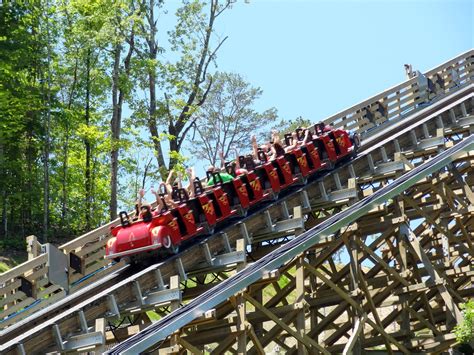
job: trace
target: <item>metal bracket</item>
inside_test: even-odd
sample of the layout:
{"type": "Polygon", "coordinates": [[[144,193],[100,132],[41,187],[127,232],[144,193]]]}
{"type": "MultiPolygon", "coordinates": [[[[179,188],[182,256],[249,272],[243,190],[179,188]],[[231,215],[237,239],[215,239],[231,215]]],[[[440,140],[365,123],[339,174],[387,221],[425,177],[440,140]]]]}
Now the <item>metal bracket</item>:
{"type": "Polygon", "coordinates": [[[284,218],[288,218],[290,217],[288,207],[286,201],[282,201],[280,205],[282,209],[282,213],[284,218]]]}
{"type": "Polygon", "coordinates": [[[26,353],[23,343],[19,343],[17,346],[17,351],[19,355],[26,355],[26,353]]]}
{"type": "Polygon", "coordinates": [[[434,137],[430,138],[427,138],[423,139],[417,144],[417,148],[423,150],[424,150],[441,146],[445,146],[444,145],[445,142],[444,137],[434,137]]]}
{"type": "Polygon", "coordinates": [[[225,233],[220,234],[222,235],[222,238],[226,252],[232,252],[232,248],[231,248],[229,239],[227,233],[223,232],[225,233]]]}
{"type": "Polygon", "coordinates": [[[246,261],[246,255],[245,251],[235,251],[233,252],[224,254],[216,256],[214,260],[213,266],[216,267],[220,267],[227,266],[231,264],[237,264],[242,263],[246,261]]]}
{"type": "Polygon", "coordinates": [[[67,271],[68,271],[68,260],[67,255],[53,245],[49,243],[42,246],[43,251],[47,254],[48,258],[47,264],[48,268],[48,278],[51,283],[56,284],[62,287],[65,291],[69,291],[69,283],[67,271]]]}
{"type": "Polygon", "coordinates": [[[85,264],[84,260],[73,252],[70,252],[69,255],[69,266],[75,271],[82,274],[83,276],[85,273],[85,264]]]}
{"type": "Polygon", "coordinates": [[[264,216],[266,228],[265,231],[267,233],[272,232],[275,230],[273,222],[271,218],[271,216],[269,210],[265,210],[263,214],[264,216]]]}
{"type": "Polygon", "coordinates": [[[80,321],[81,328],[84,333],[88,333],[88,330],[87,321],[83,310],[82,309],[78,311],[79,323],[80,321]]]}
{"type": "Polygon", "coordinates": [[[307,211],[311,209],[311,207],[307,191],[306,190],[302,190],[300,193],[301,204],[302,206],[303,211],[307,211]]]}
{"type": "Polygon", "coordinates": [[[458,123],[459,126],[466,127],[473,125],[474,125],[474,115],[470,115],[470,116],[465,117],[459,120],[458,123]]]}
{"type": "Polygon", "coordinates": [[[240,231],[244,238],[247,245],[251,245],[252,244],[252,240],[250,235],[249,234],[245,223],[240,223],[240,231]]]}
{"type": "Polygon", "coordinates": [[[154,274],[155,272],[155,277],[158,285],[158,289],[161,290],[165,289],[164,281],[163,280],[160,269],[155,269],[154,274]]]}
{"type": "Polygon", "coordinates": [[[59,327],[57,324],[54,324],[52,329],[53,333],[56,343],[59,348],[61,352],[73,351],[90,347],[94,347],[98,345],[105,345],[105,340],[103,332],[93,332],[72,336],[65,341],[62,339],[59,327]]]}
{"type": "Polygon", "coordinates": [[[213,260],[208,243],[203,243],[202,246],[203,252],[207,263],[212,266],[213,264],[213,260]]]}
{"type": "Polygon", "coordinates": [[[183,263],[181,258],[177,258],[176,261],[176,266],[178,270],[178,274],[179,274],[181,280],[187,280],[187,276],[185,271],[183,263]]]}
{"type": "Polygon", "coordinates": [[[344,189],[338,190],[331,192],[328,199],[334,202],[336,201],[347,200],[353,198],[357,198],[357,189],[353,188],[347,188],[349,189],[344,189]]]}
{"type": "Polygon", "coordinates": [[[388,162],[382,163],[378,165],[375,171],[375,174],[382,174],[380,175],[392,173],[399,171],[404,171],[405,167],[405,166],[404,162],[400,161],[394,161],[392,162],[388,162]]]}
{"type": "Polygon", "coordinates": [[[158,291],[148,294],[143,300],[143,305],[150,306],[154,306],[158,304],[166,303],[174,301],[178,301],[181,302],[182,298],[180,289],[179,288],[160,290],[162,291],[158,291]]]}
{"type": "Polygon", "coordinates": [[[304,230],[304,220],[301,218],[293,218],[286,220],[282,221],[278,221],[275,225],[274,231],[277,232],[285,232],[293,230],[304,230]]]}
{"type": "Polygon", "coordinates": [[[107,296],[107,301],[109,312],[108,310],[107,316],[109,317],[113,317],[120,318],[120,312],[114,295],[112,294],[108,295],[107,296]]]}

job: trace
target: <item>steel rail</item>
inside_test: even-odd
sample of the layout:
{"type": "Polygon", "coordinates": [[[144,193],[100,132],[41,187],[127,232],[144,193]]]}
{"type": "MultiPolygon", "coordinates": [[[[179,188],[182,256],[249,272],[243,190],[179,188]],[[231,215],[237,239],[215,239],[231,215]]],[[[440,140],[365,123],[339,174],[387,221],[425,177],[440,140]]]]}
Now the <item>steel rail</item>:
{"type": "Polygon", "coordinates": [[[474,149],[474,136],[472,135],[450,148],[398,178],[391,183],[343,211],[334,215],[311,229],[273,251],[235,275],[197,297],[188,304],[168,315],[105,353],[110,354],[135,354],[145,351],[157,343],[165,339],[171,334],[243,289],[263,277],[265,273],[280,267],[315,244],[323,238],[332,234],[362,216],[374,207],[401,193],[422,179],[448,165],[461,154],[474,149]]]}
{"type": "MultiPolygon", "coordinates": [[[[156,268],[157,268],[165,263],[161,263],[152,266],[131,277],[127,274],[115,279],[112,287],[104,289],[104,280],[100,280],[86,288],[84,292],[79,292],[67,297],[56,304],[49,306],[41,311],[36,313],[22,321],[0,332],[0,339],[4,338],[5,342],[0,341],[0,352],[15,344],[17,344],[28,335],[31,335],[49,325],[53,324],[59,320],[75,312],[85,306],[89,303],[97,300],[105,294],[113,292],[123,285],[156,268]],[[39,325],[27,331],[24,327],[38,324],[39,325]],[[54,315],[53,320],[49,321],[48,313],[54,315]],[[86,295],[83,297],[77,297],[80,295],[86,295]],[[86,298],[89,301],[83,302],[86,298]]],[[[435,103],[432,105],[437,107],[442,106],[435,112],[429,107],[425,108],[406,118],[404,122],[404,129],[400,129],[400,124],[395,127],[390,123],[386,129],[391,135],[381,132],[372,146],[365,145],[361,147],[361,151],[356,160],[363,159],[364,156],[377,149],[388,141],[397,137],[419,125],[430,120],[445,111],[461,103],[474,96],[474,83],[435,103]],[[396,135],[392,132],[396,127],[397,131],[396,135]],[[429,113],[427,117],[422,117],[429,113]]],[[[244,219],[237,221],[237,223],[247,221],[262,211],[282,202],[295,194],[299,193],[302,189],[298,189],[281,197],[279,200],[271,204],[266,204],[244,219]]],[[[308,184],[305,188],[324,178],[328,175],[335,173],[347,164],[331,171],[308,184]]],[[[226,231],[236,226],[233,224],[222,231],[226,231]]],[[[165,262],[172,261],[175,257],[165,260],[165,262]]],[[[219,237],[215,235],[209,238],[219,237]]],[[[107,286],[112,283],[108,281],[107,286]]],[[[105,280],[110,279],[105,276],[105,280]]],[[[120,272],[118,272],[112,275],[116,275],[120,272]]]]}

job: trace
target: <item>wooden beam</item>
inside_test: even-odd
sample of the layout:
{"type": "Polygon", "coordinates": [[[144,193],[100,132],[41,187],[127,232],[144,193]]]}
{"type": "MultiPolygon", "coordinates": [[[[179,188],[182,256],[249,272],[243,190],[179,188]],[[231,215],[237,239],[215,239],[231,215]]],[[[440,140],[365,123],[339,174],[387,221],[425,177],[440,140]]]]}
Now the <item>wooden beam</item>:
{"type": "Polygon", "coordinates": [[[243,297],[255,307],[264,313],[267,317],[289,333],[298,341],[301,342],[308,348],[314,347],[315,348],[324,354],[330,355],[330,353],[313,340],[306,335],[300,335],[299,333],[283,322],[271,312],[268,310],[249,295],[244,292],[243,297]]]}
{"type": "MultiPolygon", "coordinates": [[[[355,308],[359,308],[360,312],[363,314],[365,313],[361,306],[356,302],[341,289],[323,274],[314,268],[310,264],[305,263],[305,267],[311,272],[313,273],[321,279],[327,284],[347,302],[355,308]]],[[[403,345],[390,335],[386,333],[384,329],[374,322],[368,318],[367,321],[373,328],[380,332],[380,334],[386,337],[395,345],[402,351],[407,354],[410,354],[410,351],[403,345]]]]}
{"type": "Polygon", "coordinates": [[[458,323],[462,321],[463,318],[462,315],[444,283],[438,282],[439,280],[446,280],[440,276],[439,272],[433,265],[421,246],[420,242],[418,238],[411,230],[408,225],[405,228],[405,232],[410,239],[410,245],[413,250],[415,254],[424,265],[429,274],[433,281],[437,283],[437,287],[447,307],[450,311],[454,318],[458,323]]]}
{"type": "Polygon", "coordinates": [[[364,327],[365,323],[367,319],[367,314],[364,314],[361,318],[357,319],[352,330],[352,334],[343,350],[343,355],[352,355],[353,353],[352,349],[356,343],[357,340],[364,327]]]}

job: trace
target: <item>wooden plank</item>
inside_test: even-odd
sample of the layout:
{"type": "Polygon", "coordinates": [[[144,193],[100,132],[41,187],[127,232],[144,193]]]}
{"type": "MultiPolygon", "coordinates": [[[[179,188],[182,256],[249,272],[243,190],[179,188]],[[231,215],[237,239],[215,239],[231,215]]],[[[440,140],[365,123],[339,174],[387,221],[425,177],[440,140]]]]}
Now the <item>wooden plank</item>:
{"type": "MultiPolygon", "coordinates": [[[[0,306],[3,310],[7,310],[10,307],[14,306],[18,301],[22,301],[23,300],[27,297],[25,293],[21,291],[18,291],[14,293],[9,295],[0,301],[0,306]]],[[[0,316],[1,318],[1,314],[0,312],[0,316]]]]}
{"type": "Polygon", "coordinates": [[[357,320],[352,329],[352,333],[342,353],[344,355],[349,355],[353,354],[352,350],[365,324],[365,322],[367,318],[367,314],[364,314],[362,318],[358,319],[357,320]]]}
{"type": "MultiPolygon", "coordinates": [[[[37,257],[15,267],[0,275],[0,285],[4,284],[8,281],[14,279],[19,276],[21,276],[25,273],[35,268],[39,267],[47,262],[47,254],[42,254],[37,257]]],[[[0,287],[0,293],[2,292],[0,287]]]]}
{"type": "Polygon", "coordinates": [[[431,69],[426,72],[425,73],[426,76],[432,76],[437,73],[441,72],[447,68],[451,67],[454,63],[454,65],[459,66],[458,62],[465,63],[469,62],[468,61],[467,59],[472,60],[471,58],[474,54],[474,50],[470,49],[472,50],[466,51],[466,52],[459,55],[431,69]]]}
{"type": "Polygon", "coordinates": [[[46,299],[43,299],[42,302],[41,302],[18,315],[7,320],[0,324],[0,327],[3,329],[13,324],[22,319],[26,318],[37,311],[38,310],[46,307],[56,302],[60,299],[65,297],[65,293],[66,292],[62,291],[58,293],[57,293],[46,299]]]}
{"type": "Polygon", "coordinates": [[[178,338],[178,343],[187,350],[192,352],[190,353],[198,355],[203,355],[204,353],[187,341],[181,337],[178,338]]]}
{"type": "Polygon", "coordinates": [[[39,299],[52,294],[59,290],[62,290],[61,286],[55,285],[54,284],[38,292],[38,296],[37,298],[39,299]]]}
{"type": "Polygon", "coordinates": [[[438,290],[446,305],[452,314],[455,319],[460,323],[462,319],[462,315],[447,288],[442,281],[443,279],[439,273],[439,271],[435,269],[430,260],[422,248],[418,237],[413,233],[408,226],[406,229],[410,238],[410,245],[413,249],[415,253],[424,265],[429,274],[432,279],[437,285],[438,290]],[[436,282],[439,280],[440,282],[436,282]]]}
{"type": "MultiPolygon", "coordinates": [[[[75,282],[88,275],[102,268],[110,263],[110,261],[105,259],[101,259],[101,260],[97,262],[94,262],[85,268],[85,274],[83,275],[79,273],[75,273],[69,278],[69,282],[71,283],[75,282]]],[[[101,276],[108,274],[110,272],[107,268],[106,270],[100,271],[101,276]]]]}
{"type": "Polygon", "coordinates": [[[86,243],[93,242],[101,236],[107,236],[110,232],[110,227],[119,224],[119,218],[109,223],[91,231],[71,241],[60,246],[59,249],[67,253],[76,249],[84,246],[86,243]]]}
{"type": "Polygon", "coordinates": [[[102,249],[104,248],[106,244],[108,239],[111,239],[109,238],[105,238],[105,239],[91,243],[91,244],[82,248],[77,252],[76,253],[77,256],[82,257],[88,254],[92,253],[97,250],[102,249]]]}
{"type": "MultiPolygon", "coordinates": [[[[32,304],[35,300],[34,298],[29,297],[19,302],[11,307],[1,312],[0,313],[0,319],[5,318],[22,309],[32,304]]],[[[3,322],[1,325],[3,326],[3,322]]]]}
{"type": "Polygon", "coordinates": [[[19,278],[15,278],[13,282],[8,283],[7,286],[0,288],[0,294],[8,295],[10,293],[20,287],[21,283],[19,278]]]}
{"type": "Polygon", "coordinates": [[[49,268],[45,266],[41,268],[28,275],[29,276],[25,277],[26,279],[32,282],[37,282],[41,279],[43,278],[47,278],[47,274],[49,270],[49,268]]]}

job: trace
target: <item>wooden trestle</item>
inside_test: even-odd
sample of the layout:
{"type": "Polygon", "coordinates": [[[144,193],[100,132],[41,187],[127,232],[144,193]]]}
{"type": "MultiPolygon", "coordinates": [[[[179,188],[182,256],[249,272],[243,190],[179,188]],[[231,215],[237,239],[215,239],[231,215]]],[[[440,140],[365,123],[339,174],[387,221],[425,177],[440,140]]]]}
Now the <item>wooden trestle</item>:
{"type": "MultiPolygon", "coordinates": [[[[271,270],[261,279],[190,322],[153,347],[157,353],[299,353],[354,353],[384,351],[395,353],[443,352],[455,343],[453,328],[462,317],[458,306],[474,295],[474,150],[458,158],[454,163],[410,187],[402,193],[314,245],[279,269],[271,270]]],[[[0,275],[1,312],[0,353],[43,353],[47,351],[101,351],[141,331],[151,323],[149,310],[162,317],[207,290],[219,287],[219,283],[299,234],[394,181],[425,161],[459,142],[474,132],[474,50],[433,70],[429,77],[437,75],[445,80],[446,85],[423,95],[414,79],[392,90],[399,106],[387,104],[394,97],[387,93],[368,100],[350,111],[338,115],[363,122],[358,127],[366,140],[358,157],[251,216],[164,262],[132,274],[123,262],[101,272],[103,251],[107,226],[60,247],[61,251],[77,262],[74,268],[69,264],[69,297],[63,288],[48,279],[47,255],[41,254],[7,274],[0,275]],[[461,72],[462,86],[451,81],[449,71],[454,65],[461,72]],[[92,272],[96,273],[83,282],[76,281],[92,272]],[[383,112],[376,108],[385,103],[388,109],[383,112]],[[412,112],[403,118],[402,113],[411,108],[412,112]],[[429,106],[419,105],[433,99],[429,106]],[[391,121],[387,117],[391,114],[397,116],[391,121]]],[[[347,126],[333,118],[334,125],[347,126]]]]}

